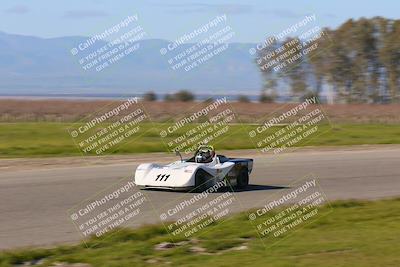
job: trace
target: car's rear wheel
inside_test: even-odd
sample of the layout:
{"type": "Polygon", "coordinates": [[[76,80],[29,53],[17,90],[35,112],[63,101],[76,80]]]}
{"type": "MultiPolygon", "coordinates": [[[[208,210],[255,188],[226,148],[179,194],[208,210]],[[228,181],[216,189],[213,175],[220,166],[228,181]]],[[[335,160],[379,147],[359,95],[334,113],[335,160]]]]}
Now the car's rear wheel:
{"type": "Polygon", "coordinates": [[[201,169],[197,171],[195,175],[195,187],[194,192],[201,192],[205,191],[208,187],[208,185],[207,181],[209,177],[208,173],[207,173],[203,170],[201,169]]]}
{"type": "Polygon", "coordinates": [[[239,173],[237,177],[237,187],[241,189],[246,188],[248,186],[249,182],[249,176],[247,168],[242,168],[239,173]]]}

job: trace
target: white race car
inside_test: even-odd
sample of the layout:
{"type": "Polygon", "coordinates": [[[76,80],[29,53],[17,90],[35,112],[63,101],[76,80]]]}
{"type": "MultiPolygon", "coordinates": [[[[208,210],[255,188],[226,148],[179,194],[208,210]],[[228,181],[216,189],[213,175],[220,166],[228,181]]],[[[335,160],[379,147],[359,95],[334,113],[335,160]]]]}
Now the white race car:
{"type": "Polygon", "coordinates": [[[164,189],[173,190],[186,190],[196,189],[197,193],[203,191],[221,181],[229,181],[230,185],[240,188],[246,187],[249,183],[249,176],[253,167],[253,159],[228,158],[222,155],[217,155],[212,146],[201,145],[195,153],[193,157],[189,159],[183,160],[179,152],[176,153],[181,157],[181,160],[165,165],[150,163],[140,164],[137,168],[135,174],[135,183],[142,188],[164,189]]]}

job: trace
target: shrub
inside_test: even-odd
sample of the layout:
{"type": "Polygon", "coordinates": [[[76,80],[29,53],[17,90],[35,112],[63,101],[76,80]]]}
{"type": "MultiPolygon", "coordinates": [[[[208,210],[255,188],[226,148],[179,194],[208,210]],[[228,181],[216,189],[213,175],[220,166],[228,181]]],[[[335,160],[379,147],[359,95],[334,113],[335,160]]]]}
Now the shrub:
{"type": "Polygon", "coordinates": [[[274,103],[275,101],[275,97],[271,95],[263,94],[261,94],[259,98],[259,102],[264,103],[274,103]]]}
{"type": "Polygon", "coordinates": [[[148,101],[150,102],[158,100],[157,99],[157,95],[152,91],[150,91],[148,92],[143,95],[143,99],[144,101],[148,101]]]}
{"type": "Polygon", "coordinates": [[[173,95],[173,99],[176,101],[189,102],[194,100],[195,99],[194,95],[190,92],[186,90],[182,90],[177,92],[173,95]]]}
{"type": "Polygon", "coordinates": [[[250,100],[247,96],[243,95],[239,95],[237,99],[238,102],[246,103],[250,102],[250,100]]]}

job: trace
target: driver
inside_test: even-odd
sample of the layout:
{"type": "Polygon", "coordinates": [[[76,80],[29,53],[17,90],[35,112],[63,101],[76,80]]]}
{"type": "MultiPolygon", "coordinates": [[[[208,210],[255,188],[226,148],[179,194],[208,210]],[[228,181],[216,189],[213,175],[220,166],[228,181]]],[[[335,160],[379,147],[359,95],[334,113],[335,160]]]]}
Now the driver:
{"type": "Polygon", "coordinates": [[[214,149],[211,147],[200,147],[197,152],[195,157],[195,161],[198,163],[208,163],[212,162],[213,158],[215,153],[214,154],[214,149]]]}

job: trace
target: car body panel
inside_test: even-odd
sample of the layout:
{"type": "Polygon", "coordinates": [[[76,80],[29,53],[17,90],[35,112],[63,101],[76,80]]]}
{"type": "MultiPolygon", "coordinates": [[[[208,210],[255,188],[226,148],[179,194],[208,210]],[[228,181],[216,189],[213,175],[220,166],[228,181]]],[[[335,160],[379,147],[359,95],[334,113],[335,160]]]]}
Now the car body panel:
{"type": "Polygon", "coordinates": [[[137,167],[135,174],[135,183],[143,188],[154,188],[174,190],[186,190],[194,188],[196,186],[195,181],[196,172],[201,169],[205,171],[210,176],[207,184],[210,186],[227,178],[231,179],[237,175],[238,169],[241,168],[246,167],[250,174],[253,164],[253,159],[230,159],[220,155],[216,155],[210,163],[202,163],[190,162],[183,160],[164,165],[161,164],[149,163],[142,164],[137,167]]]}

